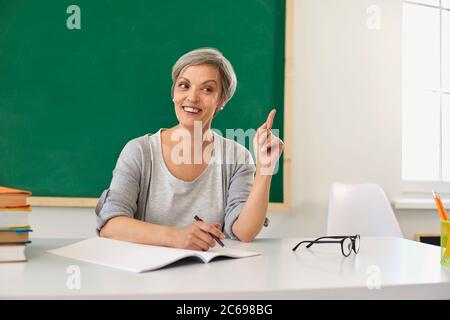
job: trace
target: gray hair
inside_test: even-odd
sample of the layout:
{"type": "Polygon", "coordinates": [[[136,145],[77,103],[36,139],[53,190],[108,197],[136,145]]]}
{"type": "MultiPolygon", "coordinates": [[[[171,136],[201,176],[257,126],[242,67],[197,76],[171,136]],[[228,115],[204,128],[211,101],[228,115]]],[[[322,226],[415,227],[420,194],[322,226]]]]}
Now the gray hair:
{"type": "Polygon", "coordinates": [[[172,80],[173,82],[171,92],[173,97],[174,86],[179,76],[184,69],[189,66],[204,64],[214,65],[220,73],[222,90],[220,97],[220,101],[224,103],[228,102],[234,94],[237,86],[237,78],[231,63],[226,59],[220,51],[214,48],[200,48],[191,51],[181,56],[172,68],[172,80]]]}

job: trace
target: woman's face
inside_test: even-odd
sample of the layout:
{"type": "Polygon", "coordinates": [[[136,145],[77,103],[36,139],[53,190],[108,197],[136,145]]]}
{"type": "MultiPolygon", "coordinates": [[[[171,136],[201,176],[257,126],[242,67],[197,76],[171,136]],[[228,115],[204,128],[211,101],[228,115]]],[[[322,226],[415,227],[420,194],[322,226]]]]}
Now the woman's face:
{"type": "Polygon", "coordinates": [[[178,121],[183,127],[194,128],[194,121],[200,121],[202,128],[210,128],[212,119],[216,110],[224,105],[220,104],[221,87],[220,74],[216,67],[206,64],[187,66],[180,74],[175,84],[173,93],[175,110],[178,121]]]}

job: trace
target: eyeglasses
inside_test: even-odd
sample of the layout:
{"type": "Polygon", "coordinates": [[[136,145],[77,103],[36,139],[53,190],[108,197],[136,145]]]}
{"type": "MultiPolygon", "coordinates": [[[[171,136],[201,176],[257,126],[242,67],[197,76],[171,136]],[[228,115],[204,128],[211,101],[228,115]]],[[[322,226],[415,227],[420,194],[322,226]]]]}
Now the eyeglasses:
{"type": "Polygon", "coordinates": [[[304,243],[308,243],[307,248],[311,247],[313,244],[326,243],[341,243],[341,249],[342,253],[346,258],[350,255],[352,250],[357,254],[360,248],[360,235],[356,235],[354,236],[327,236],[321,237],[311,241],[312,240],[303,241],[299,242],[292,250],[295,251],[300,245],[304,243]],[[321,240],[323,239],[341,239],[339,240],[321,240]]]}

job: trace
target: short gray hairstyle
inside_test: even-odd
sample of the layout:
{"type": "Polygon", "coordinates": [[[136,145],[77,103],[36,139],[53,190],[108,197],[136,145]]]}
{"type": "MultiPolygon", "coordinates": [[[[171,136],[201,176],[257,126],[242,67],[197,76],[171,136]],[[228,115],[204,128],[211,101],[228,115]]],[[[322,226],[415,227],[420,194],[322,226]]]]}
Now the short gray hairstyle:
{"type": "Polygon", "coordinates": [[[204,64],[214,65],[218,69],[221,79],[221,83],[222,91],[220,97],[220,101],[224,103],[228,102],[234,94],[237,86],[237,78],[231,63],[226,59],[220,51],[214,48],[200,48],[188,52],[179,58],[172,68],[172,80],[173,82],[171,92],[173,97],[174,86],[179,76],[184,69],[189,66],[204,64]]]}

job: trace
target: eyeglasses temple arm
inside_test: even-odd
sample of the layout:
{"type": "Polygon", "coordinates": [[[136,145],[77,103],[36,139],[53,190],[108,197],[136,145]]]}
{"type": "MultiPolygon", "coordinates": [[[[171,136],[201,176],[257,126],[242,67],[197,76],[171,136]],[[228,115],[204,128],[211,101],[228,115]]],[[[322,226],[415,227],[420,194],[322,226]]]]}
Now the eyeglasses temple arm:
{"type": "Polygon", "coordinates": [[[306,243],[313,242],[311,241],[302,241],[298,243],[292,250],[293,251],[295,251],[301,244],[306,243]]]}
{"type": "Polygon", "coordinates": [[[306,248],[310,248],[314,243],[341,243],[341,241],[320,241],[320,239],[326,238],[328,237],[322,237],[312,241],[302,241],[295,246],[292,250],[293,251],[295,251],[301,244],[305,243],[309,243],[306,247],[306,248]]]}

